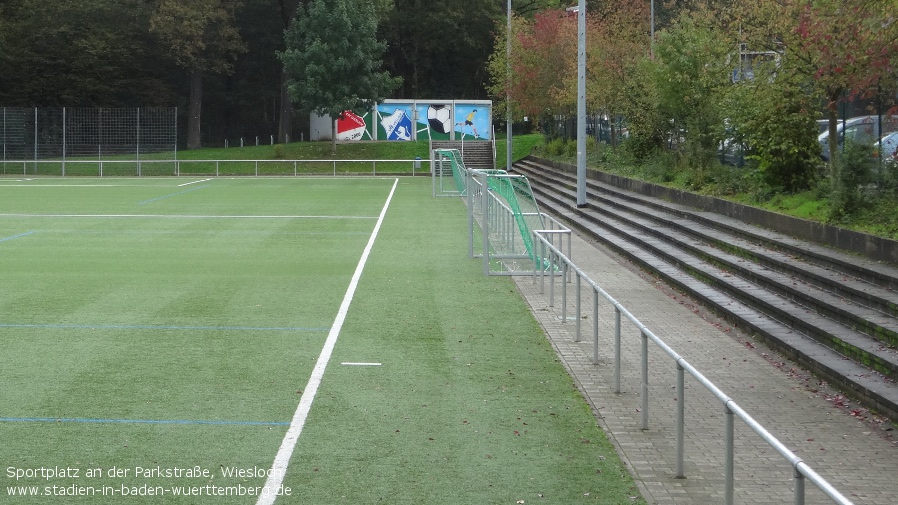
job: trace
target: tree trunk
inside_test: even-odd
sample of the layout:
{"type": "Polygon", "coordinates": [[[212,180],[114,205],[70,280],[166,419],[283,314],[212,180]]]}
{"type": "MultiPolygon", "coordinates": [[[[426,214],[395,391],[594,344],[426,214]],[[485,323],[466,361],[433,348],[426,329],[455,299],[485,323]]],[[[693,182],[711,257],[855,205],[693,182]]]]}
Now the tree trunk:
{"type": "Polygon", "coordinates": [[[280,87],[278,129],[278,135],[279,143],[286,143],[293,139],[292,131],[293,115],[292,105],[287,85],[288,81],[288,76],[282,70],[280,87]]]}
{"type": "Polygon", "coordinates": [[[197,149],[201,147],[201,116],[203,89],[203,76],[201,70],[195,68],[191,70],[190,81],[190,93],[187,134],[187,145],[188,149],[197,149]]]}
{"type": "Polygon", "coordinates": [[[828,126],[829,136],[828,140],[830,184],[835,185],[839,185],[839,164],[837,158],[839,154],[838,137],[838,127],[837,116],[838,98],[841,94],[841,90],[831,93],[829,98],[828,109],[828,126]]]}

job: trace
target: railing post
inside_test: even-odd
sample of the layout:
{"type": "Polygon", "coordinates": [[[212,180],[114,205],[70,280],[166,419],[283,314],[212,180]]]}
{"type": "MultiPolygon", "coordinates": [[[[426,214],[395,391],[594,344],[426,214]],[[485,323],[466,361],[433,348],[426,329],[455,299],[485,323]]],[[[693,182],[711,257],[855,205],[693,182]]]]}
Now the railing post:
{"type": "Polygon", "coordinates": [[[685,478],[684,469],[684,451],[685,429],[685,375],[683,366],[678,362],[676,367],[677,373],[677,429],[676,452],[676,478],[682,479],[685,478]]]}
{"type": "Polygon", "coordinates": [[[727,403],[725,406],[725,490],[724,494],[725,498],[725,505],[733,505],[734,495],[734,414],[727,403]]]}
{"type": "Polygon", "coordinates": [[[562,263],[561,281],[562,299],[562,324],[566,323],[567,319],[567,289],[568,269],[568,265],[566,261],[562,263]]]}
{"type": "Polygon", "coordinates": [[[482,230],[483,242],[482,246],[483,264],[483,271],[484,275],[489,275],[489,248],[491,227],[490,226],[490,214],[489,209],[490,205],[489,176],[486,174],[481,174],[481,207],[483,214],[482,223],[482,230]]]}
{"type": "Polygon", "coordinates": [[[581,340],[581,313],[582,302],[581,289],[581,276],[576,272],[576,297],[575,301],[576,325],[575,341],[578,342],[581,340]]]}
{"type": "Polygon", "coordinates": [[[555,295],[554,297],[555,285],[555,270],[554,266],[556,262],[556,259],[554,251],[550,250],[550,266],[551,264],[549,275],[549,306],[554,308],[555,295]]]}
{"type": "Polygon", "coordinates": [[[803,474],[799,471],[797,467],[793,467],[794,487],[794,505],[805,505],[805,479],[803,474]]]}
{"type": "Polygon", "coordinates": [[[593,364],[599,364],[599,310],[598,312],[600,294],[598,287],[594,287],[593,319],[593,364]]]}
{"type": "Polygon", "coordinates": [[[614,375],[614,394],[620,394],[621,390],[621,313],[619,307],[615,306],[614,315],[614,375]]]}
{"type": "Polygon", "coordinates": [[[641,430],[648,430],[648,337],[645,331],[641,329],[640,331],[641,339],[641,369],[642,373],[641,386],[641,403],[642,417],[641,430]]]}

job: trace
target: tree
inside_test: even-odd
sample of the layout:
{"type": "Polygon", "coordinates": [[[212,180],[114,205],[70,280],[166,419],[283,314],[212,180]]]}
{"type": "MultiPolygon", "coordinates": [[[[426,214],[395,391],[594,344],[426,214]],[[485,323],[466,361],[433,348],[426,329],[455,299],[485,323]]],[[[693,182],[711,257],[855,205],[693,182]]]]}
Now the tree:
{"type": "MultiPolygon", "coordinates": [[[[631,94],[632,90],[627,81],[636,77],[636,65],[649,51],[650,41],[646,34],[649,24],[649,6],[647,2],[607,2],[599,11],[588,11],[587,28],[587,93],[588,107],[594,111],[605,111],[612,121],[626,108],[626,104],[635,98],[631,94]]],[[[617,130],[612,127],[612,144],[617,145],[617,130]]],[[[577,89],[572,76],[568,89],[577,89]]]]}
{"type": "Polygon", "coordinates": [[[511,40],[511,71],[509,76],[507,66],[505,29],[499,32],[489,64],[491,79],[489,90],[499,102],[503,102],[510,95],[515,116],[528,115],[539,117],[573,112],[576,104],[575,93],[571,92],[564,75],[576,74],[577,42],[577,24],[576,17],[568,15],[564,10],[541,11],[530,20],[517,16],[513,17],[511,40]]]}
{"type": "Polygon", "coordinates": [[[711,12],[696,12],[680,17],[670,28],[660,31],[655,47],[655,79],[661,114],[671,121],[670,137],[679,141],[683,137],[680,153],[685,155],[685,161],[696,170],[697,178],[693,183],[699,185],[703,183],[704,172],[712,165],[719,143],[723,138],[724,122],[721,105],[725,90],[730,86],[728,56],[732,47],[711,12]]]}
{"type": "MultiPolygon", "coordinates": [[[[374,37],[377,26],[376,12],[371,1],[329,0],[311,0],[308,5],[297,10],[297,18],[285,34],[286,48],[279,56],[290,79],[289,90],[293,101],[320,115],[326,115],[336,120],[346,111],[371,106],[400,85],[401,79],[392,77],[388,72],[381,70],[381,58],[386,46],[374,37]]],[[[332,127],[332,151],[336,152],[336,133],[332,127]]]]}
{"type": "Polygon", "coordinates": [[[203,93],[203,73],[230,73],[232,69],[232,60],[239,54],[245,51],[245,47],[235,26],[235,16],[240,4],[237,0],[157,0],[158,4],[150,19],[150,29],[168,50],[169,57],[180,67],[187,70],[190,76],[190,91],[187,138],[187,148],[194,149],[201,147],[201,116],[203,93]]]}
{"type": "MultiPolygon", "coordinates": [[[[289,85],[289,77],[282,67],[281,72],[280,87],[278,99],[279,106],[278,117],[278,138],[280,143],[285,143],[292,135],[292,128],[293,112],[288,85],[289,85]]],[[[293,22],[296,18],[296,12],[301,0],[278,0],[279,11],[283,32],[289,30],[293,22]]],[[[304,5],[306,0],[302,0],[304,5]]]]}
{"type": "Polygon", "coordinates": [[[0,103],[9,106],[129,106],[170,105],[173,93],[166,79],[169,67],[154,54],[154,47],[147,33],[149,11],[144,0],[8,0],[0,13],[1,33],[7,44],[6,55],[0,57],[3,70],[0,74],[0,103]]]}
{"type": "Polygon", "coordinates": [[[485,64],[493,38],[496,20],[505,18],[504,2],[459,0],[395,0],[395,8],[388,13],[378,33],[389,43],[384,59],[385,66],[391,73],[404,76],[401,96],[409,98],[485,98],[485,85],[488,78],[485,64]]]}

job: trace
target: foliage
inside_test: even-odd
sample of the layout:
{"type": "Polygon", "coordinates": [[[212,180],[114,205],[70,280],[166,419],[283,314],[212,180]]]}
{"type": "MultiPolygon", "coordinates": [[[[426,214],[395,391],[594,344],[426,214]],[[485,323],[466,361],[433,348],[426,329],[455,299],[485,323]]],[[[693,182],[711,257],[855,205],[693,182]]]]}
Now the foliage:
{"type": "MultiPolygon", "coordinates": [[[[830,122],[830,136],[835,139],[837,107],[845,92],[851,96],[868,95],[879,87],[894,87],[894,60],[898,47],[898,23],[894,22],[894,0],[868,0],[847,2],[840,0],[818,0],[814,2],[799,0],[760,0],[762,1],[742,4],[746,40],[757,46],[764,44],[783,52],[783,70],[801,75],[808,84],[811,95],[823,98],[830,122]]],[[[840,181],[837,145],[830,143],[830,179],[840,181]]]]}
{"type": "Polygon", "coordinates": [[[517,17],[513,19],[510,76],[507,70],[506,48],[504,34],[497,37],[490,63],[491,84],[489,90],[500,99],[508,93],[511,97],[514,111],[517,116],[525,115],[541,117],[570,112],[575,109],[576,100],[568,90],[568,84],[562,77],[576,72],[577,32],[576,19],[562,10],[547,10],[537,14],[532,21],[517,17]]]}
{"type": "Polygon", "coordinates": [[[623,91],[630,98],[621,104],[620,112],[628,119],[630,139],[625,143],[625,147],[639,162],[646,161],[659,154],[666,140],[670,139],[669,134],[670,123],[661,113],[659,92],[654,79],[654,62],[648,59],[642,59],[634,66],[630,68],[629,78],[619,84],[623,91]]]}
{"type": "Polygon", "coordinates": [[[231,60],[246,49],[235,25],[235,14],[240,5],[238,0],[160,0],[149,20],[150,30],[167,50],[168,57],[178,66],[188,71],[190,75],[190,109],[188,115],[188,148],[198,148],[201,144],[202,77],[204,73],[230,74],[232,70],[231,60]]]}
{"type": "Polygon", "coordinates": [[[0,11],[0,39],[5,40],[6,50],[0,57],[0,104],[7,106],[108,106],[118,104],[130,106],[156,104],[172,105],[173,94],[164,81],[165,64],[157,55],[157,49],[147,33],[149,10],[144,0],[5,0],[0,11]]]}
{"type": "Polygon", "coordinates": [[[487,76],[486,60],[493,37],[494,28],[499,20],[504,18],[504,3],[462,0],[423,1],[419,0],[392,0],[393,8],[385,15],[377,35],[389,44],[383,57],[384,68],[394,75],[403,75],[403,83],[398,89],[398,98],[442,98],[463,99],[486,98],[485,87],[487,76]]]}
{"type": "Polygon", "coordinates": [[[732,46],[712,16],[699,14],[690,14],[681,18],[671,27],[659,33],[655,49],[656,62],[653,76],[659,99],[659,110],[662,117],[669,118],[670,122],[666,135],[676,143],[683,162],[695,169],[697,176],[692,183],[701,185],[706,177],[702,174],[715,162],[716,153],[723,136],[724,120],[721,107],[724,91],[729,85],[729,67],[726,63],[729,50],[732,46]]]}
{"type": "MultiPolygon", "coordinates": [[[[348,0],[313,0],[297,11],[297,19],[285,34],[287,48],[279,56],[291,81],[289,88],[292,98],[313,112],[336,119],[342,115],[344,111],[370,107],[373,102],[381,100],[401,83],[401,79],[392,77],[381,69],[381,57],[386,45],[371,37],[377,28],[374,8],[370,1],[352,2],[348,0]]],[[[334,139],[333,150],[337,147],[334,139]]]]}
{"type": "Polygon", "coordinates": [[[186,69],[215,73],[230,73],[232,69],[232,59],[245,50],[245,45],[241,38],[235,25],[236,12],[241,4],[235,0],[160,0],[150,19],[150,31],[156,35],[168,51],[169,57],[179,66],[186,69]]]}
{"type": "Polygon", "coordinates": [[[873,170],[875,162],[870,147],[849,141],[845,143],[843,152],[838,161],[840,165],[838,172],[840,178],[832,189],[830,200],[829,219],[836,222],[862,210],[870,201],[868,184],[873,181],[873,170]]]}
{"type": "MultiPolygon", "coordinates": [[[[615,118],[627,107],[627,103],[633,98],[630,94],[634,71],[640,61],[649,51],[649,41],[645,36],[649,22],[649,4],[645,2],[608,2],[600,5],[598,11],[587,10],[587,108],[594,111],[604,111],[607,116],[615,118]]],[[[576,89],[575,76],[572,72],[569,76],[568,89],[572,90],[576,89]]],[[[617,145],[616,130],[612,129],[612,144],[617,145]]]]}
{"type": "Polygon", "coordinates": [[[730,145],[747,145],[765,184],[790,193],[810,188],[818,175],[820,164],[820,147],[815,137],[816,130],[813,95],[808,94],[804,86],[785,73],[776,74],[772,64],[768,69],[758,66],[754,69],[755,79],[741,82],[729,90],[727,107],[731,130],[728,132],[730,145]]]}

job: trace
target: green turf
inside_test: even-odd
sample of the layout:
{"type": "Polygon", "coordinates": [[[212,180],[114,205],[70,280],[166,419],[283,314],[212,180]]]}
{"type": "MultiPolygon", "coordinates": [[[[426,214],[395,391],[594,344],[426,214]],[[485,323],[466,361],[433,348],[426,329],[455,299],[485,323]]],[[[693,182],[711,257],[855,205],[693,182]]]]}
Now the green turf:
{"type": "MultiPolygon", "coordinates": [[[[0,462],[0,503],[254,503],[253,497],[120,497],[121,486],[263,486],[264,478],[223,477],[221,467],[270,467],[379,213],[392,186],[393,179],[220,179],[184,186],[185,179],[123,180],[44,180],[0,183],[0,326],[0,462]],[[116,496],[11,498],[8,487],[46,485],[114,487],[116,496]],[[80,479],[9,478],[9,468],[71,467],[81,469],[80,479]],[[136,467],[207,468],[212,477],[135,477],[136,467]],[[129,476],[109,476],[112,468],[129,469],[129,476]],[[88,469],[102,469],[102,477],[86,478],[88,469]],[[103,422],[59,422],[52,419],[107,420],[103,422]],[[185,421],[156,425],[139,421],[185,421]]],[[[402,178],[378,236],[284,482],[292,491],[276,503],[316,504],[417,503],[639,503],[633,483],[509,278],[483,277],[480,261],[467,258],[465,210],[459,199],[430,197],[430,179],[402,178]],[[378,362],[380,366],[343,366],[341,362],[378,362]]]]}

